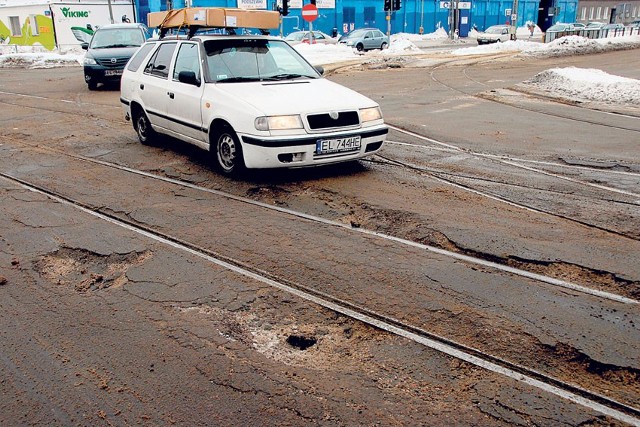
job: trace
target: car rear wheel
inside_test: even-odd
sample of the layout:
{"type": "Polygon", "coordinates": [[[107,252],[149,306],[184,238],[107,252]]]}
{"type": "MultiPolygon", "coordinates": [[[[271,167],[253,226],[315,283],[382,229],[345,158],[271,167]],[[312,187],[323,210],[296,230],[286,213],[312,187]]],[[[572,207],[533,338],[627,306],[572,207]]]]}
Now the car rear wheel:
{"type": "Polygon", "coordinates": [[[362,43],[358,43],[356,46],[356,48],[358,52],[362,52],[364,51],[364,47],[362,43]]]}
{"type": "Polygon", "coordinates": [[[134,127],[136,131],[140,142],[145,145],[151,145],[155,142],[157,138],[157,134],[153,129],[149,120],[147,116],[143,110],[139,108],[134,114],[133,123],[134,127]]]}
{"type": "Polygon", "coordinates": [[[225,126],[213,139],[212,143],[214,144],[213,149],[211,154],[213,158],[215,167],[221,172],[226,175],[237,175],[245,168],[241,145],[239,141],[238,137],[231,127],[225,126]]]}

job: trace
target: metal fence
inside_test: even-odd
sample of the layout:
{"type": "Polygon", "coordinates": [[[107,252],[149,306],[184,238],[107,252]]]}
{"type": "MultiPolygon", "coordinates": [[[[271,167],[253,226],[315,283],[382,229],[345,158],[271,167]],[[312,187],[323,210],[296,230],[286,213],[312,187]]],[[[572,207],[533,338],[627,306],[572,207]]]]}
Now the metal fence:
{"type": "Polygon", "coordinates": [[[576,35],[592,39],[626,36],[636,35],[640,35],[640,27],[623,27],[625,28],[613,29],[580,29],[564,31],[548,31],[545,33],[544,42],[547,43],[565,36],[576,35]]]}

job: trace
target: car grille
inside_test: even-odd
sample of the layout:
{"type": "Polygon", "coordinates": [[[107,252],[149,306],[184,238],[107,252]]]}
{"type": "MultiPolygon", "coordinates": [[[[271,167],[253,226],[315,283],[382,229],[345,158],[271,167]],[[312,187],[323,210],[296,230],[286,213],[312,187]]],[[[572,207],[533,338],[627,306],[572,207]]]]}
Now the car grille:
{"type": "Polygon", "coordinates": [[[343,127],[354,126],[359,124],[359,117],[357,111],[345,111],[338,113],[338,117],[335,119],[331,118],[330,113],[308,115],[307,119],[310,129],[314,130],[321,129],[343,127]]]}
{"type": "Polygon", "coordinates": [[[126,58],[113,58],[116,62],[112,62],[112,58],[96,59],[96,62],[100,65],[106,67],[118,68],[122,68],[125,66],[129,59],[129,58],[124,57],[126,58]]]}

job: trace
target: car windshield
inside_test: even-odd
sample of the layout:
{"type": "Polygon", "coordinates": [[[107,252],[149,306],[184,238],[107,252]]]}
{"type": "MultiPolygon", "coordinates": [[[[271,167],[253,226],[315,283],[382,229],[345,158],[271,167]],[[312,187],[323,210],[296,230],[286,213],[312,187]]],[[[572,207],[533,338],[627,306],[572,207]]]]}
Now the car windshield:
{"type": "Polygon", "coordinates": [[[355,38],[359,38],[363,36],[365,34],[365,30],[355,30],[343,36],[343,39],[355,38]]]}
{"type": "Polygon", "coordinates": [[[485,33],[492,34],[501,34],[503,27],[497,27],[493,26],[486,29],[485,33]]]}
{"type": "Polygon", "coordinates": [[[300,32],[296,32],[288,35],[285,39],[285,40],[292,41],[299,41],[306,37],[308,38],[308,37],[307,33],[300,32]]]}
{"type": "Polygon", "coordinates": [[[142,45],[145,41],[142,31],[137,28],[120,28],[108,29],[104,28],[97,30],[92,39],[90,47],[94,49],[98,49],[124,47],[137,47],[142,45]]]}
{"type": "Polygon", "coordinates": [[[256,81],[271,81],[310,78],[320,78],[318,72],[284,41],[278,40],[252,39],[224,39],[205,41],[204,46],[206,52],[210,81],[225,83],[256,81]]]}

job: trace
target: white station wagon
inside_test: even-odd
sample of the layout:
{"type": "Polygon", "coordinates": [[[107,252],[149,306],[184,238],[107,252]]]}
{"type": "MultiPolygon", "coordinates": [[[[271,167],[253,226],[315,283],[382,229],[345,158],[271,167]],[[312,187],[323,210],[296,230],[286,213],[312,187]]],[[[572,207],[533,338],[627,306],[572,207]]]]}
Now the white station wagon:
{"type": "Polygon", "coordinates": [[[326,79],[284,40],[270,36],[197,35],[190,38],[167,37],[145,43],[125,67],[121,83],[121,99],[127,120],[131,120],[141,142],[148,145],[160,133],[194,144],[210,152],[214,165],[224,174],[234,174],[245,168],[302,167],[348,161],[371,155],[381,149],[388,131],[377,103],[362,95],[326,79]]]}

